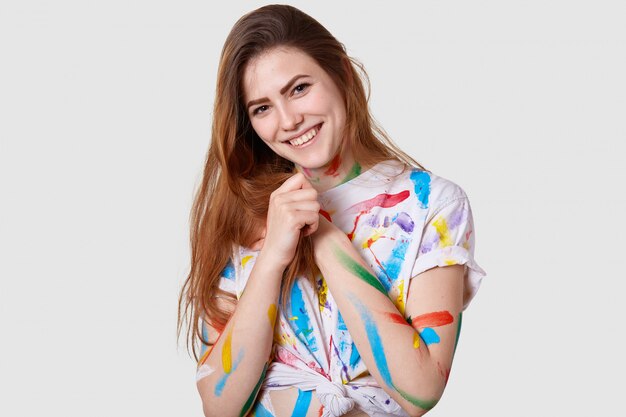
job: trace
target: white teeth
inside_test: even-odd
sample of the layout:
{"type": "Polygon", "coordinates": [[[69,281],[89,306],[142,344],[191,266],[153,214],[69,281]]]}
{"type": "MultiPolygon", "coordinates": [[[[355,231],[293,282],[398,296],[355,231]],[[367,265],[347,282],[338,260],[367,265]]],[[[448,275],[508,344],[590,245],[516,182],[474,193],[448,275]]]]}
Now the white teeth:
{"type": "Polygon", "coordinates": [[[295,139],[290,141],[290,143],[294,146],[299,146],[310,141],[317,133],[317,129],[313,128],[306,133],[299,137],[295,139]]]}

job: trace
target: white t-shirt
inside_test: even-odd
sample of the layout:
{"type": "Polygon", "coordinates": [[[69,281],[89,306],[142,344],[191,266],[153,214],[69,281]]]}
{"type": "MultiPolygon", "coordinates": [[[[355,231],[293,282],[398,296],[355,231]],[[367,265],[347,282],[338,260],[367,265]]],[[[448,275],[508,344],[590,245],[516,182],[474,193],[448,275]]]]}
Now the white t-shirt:
{"type": "MultiPolygon", "coordinates": [[[[375,273],[399,311],[403,314],[410,279],[432,267],[459,264],[466,264],[464,310],[474,297],[485,273],[474,260],[474,228],[470,204],[464,191],[452,182],[420,169],[408,168],[396,161],[387,161],[377,165],[349,181],[319,194],[319,202],[334,224],[346,233],[361,256],[375,273]]],[[[314,390],[324,406],[324,416],[341,415],[351,408],[359,409],[372,416],[407,415],[368,373],[323,277],[318,276],[314,287],[306,277],[298,278],[291,292],[291,301],[286,305],[280,304],[274,339],[274,360],[268,369],[255,409],[256,416],[273,415],[268,393],[271,389],[299,388],[303,392],[314,390]]],[[[240,297],[259,252],[239,246],[234,252],[230,263],[223,272],[219,287],[240,297]]]]}

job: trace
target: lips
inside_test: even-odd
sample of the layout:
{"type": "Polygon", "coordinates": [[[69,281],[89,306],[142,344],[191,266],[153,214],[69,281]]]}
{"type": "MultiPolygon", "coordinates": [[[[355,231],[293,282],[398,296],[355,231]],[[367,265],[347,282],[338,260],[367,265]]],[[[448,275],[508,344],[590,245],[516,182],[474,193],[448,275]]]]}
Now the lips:
{"type": "Polygon", "coordinates": [[[282,143],[288,143],[294,147],[300,147],[309,142],[316,137],[320,130],[323,123],[321,123],[307,130],[303,133],[295,136],[288,140],[282,143]]]}

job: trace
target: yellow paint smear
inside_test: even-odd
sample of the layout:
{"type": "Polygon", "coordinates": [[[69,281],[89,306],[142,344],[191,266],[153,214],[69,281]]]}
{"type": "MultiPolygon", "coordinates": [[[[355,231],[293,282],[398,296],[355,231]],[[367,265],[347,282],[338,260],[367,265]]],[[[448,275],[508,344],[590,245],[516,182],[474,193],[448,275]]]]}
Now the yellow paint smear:
{"type": "Polygon", "coordinates": [[[223,345],[222,350],[222,363],[224,371],[227,375],[231,372],[232,366],[231,341],[232,343],[232,330],[230,330],[223,345]]]}
{"type": "Polygon", "coordinates": [[[418,349],[420,345],[420,337],[418,333],[416,331],[414,334],[413,341],[413,345],[415,349],[418,349]]]}
{"type": "Polygon", "coordinates": [[[273,303],[269,306],[268,311],[268,316],[270,324],[270,326],[272,326],[273,327],[275,323],[277,312],[277,308],[275,304],[273,303]]]}
{"type": "Polygon", "coordinates": [[[402,314],[404,315],[405,308],[404,293],[404,280],[401,280],[400,284],[398,285],[398,289],[399,293],[397,297],[397,307],[402,314]]]}
{"type": "Polygon", "coordinates": [[[442,247],[452,246],[453,242],[449,232],[446,220],[442,217],[440,217],[435,221],[434,220],[433,225],[437,231],[439,235],[440,241],[439,246],[442,247]]]}
{"type": "Polygon", "coordinates": [[[375,242],[382,236],[382,232],[380,230],[376,230],[373,235],[362,244],[362,248],[367,249],[365,248],[371,247],[371,245],[375,242]]]}
{"type": "Polygon", "coordinates": [[[249,255],[242,258],[241,263],[241,264],[244,269],[246,265],[250,259],[252,259],[253,256],[251,255],[249,255]]]}
{"type": "Polygon", "coordinates": [[[445,259],[444,262],[445,264],[449,266],[450,265],[455,265],[457,264],[456,260],[449,259],[445,259]]]}
{"type": "Polygon", "coordinates": [[[326,301],[327,299],[328,289],[326,281],[322,278],[322,284],[318,292],[319,306],[320,312],[323,312],[325,307],[326,301]]]}

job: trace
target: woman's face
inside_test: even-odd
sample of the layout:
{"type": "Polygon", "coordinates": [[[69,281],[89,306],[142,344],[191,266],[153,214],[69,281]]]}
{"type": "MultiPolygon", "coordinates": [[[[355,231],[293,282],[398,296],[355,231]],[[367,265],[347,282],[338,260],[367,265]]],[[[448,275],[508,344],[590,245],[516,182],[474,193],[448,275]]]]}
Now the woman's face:
{"type": "Polygon", "coordinates": [[[329,75],[308,55],[294,48],[275,48],[252,60],[245,68],[243,81],[244,103],[253,128],[261,139],[277,154],[293,162],[298,166],[311,169],[322,167],[330,163],[342,144],[346,117],[345,106],[341,93],[329,75]]]}

